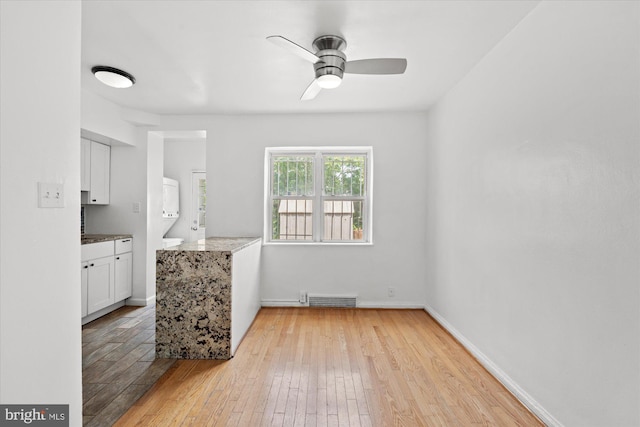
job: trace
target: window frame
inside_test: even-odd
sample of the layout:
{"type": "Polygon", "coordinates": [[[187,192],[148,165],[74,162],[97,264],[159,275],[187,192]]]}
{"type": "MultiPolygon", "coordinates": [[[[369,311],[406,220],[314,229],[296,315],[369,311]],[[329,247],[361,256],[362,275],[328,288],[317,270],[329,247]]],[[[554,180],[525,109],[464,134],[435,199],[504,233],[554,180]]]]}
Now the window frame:
{"type": "Polygon", "coordinates": [[[277,245],[345,245],[349,246],[373,245],[372,219],[373,207],[373,146],[314,146],[312,147],[267,147],[265,151],[264,208],[264,218],[263,243],[277,245]],[[308,156],[312,155],[314,159],[313,196],[273,196],[273,158],[279,156],[308,156]],[[344,155],[365,156],[365,171],[364,194],[359,196],[347,195],[324,195],[324,188],[325,180],[323,162],[325,156],[346,156],[344,155]],[[273,227],[273,201],[283,199],[312,200],[312,240],[276,240],[272,239],[273,227]],[[363,235],[362,240],[324,240],[324,201],[362,201],[362,225],[363,235]]]}

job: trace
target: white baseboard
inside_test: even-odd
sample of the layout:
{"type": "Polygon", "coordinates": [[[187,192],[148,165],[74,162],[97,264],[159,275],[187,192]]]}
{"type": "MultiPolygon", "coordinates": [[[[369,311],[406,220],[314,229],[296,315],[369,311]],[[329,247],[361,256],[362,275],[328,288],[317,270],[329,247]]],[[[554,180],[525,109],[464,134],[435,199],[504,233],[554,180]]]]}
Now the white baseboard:
{"type": "MultiPolygon", "coordinates": [[[[401,302],[393,303],[381,302],[366,301],[357,303],[357,308],[370,308],[393,309],[424,309],[424,304],[419,304],[407,302],[401,302]]],[[[301,303],[297,300],[286,300],[266,299],[261,301],[261,307],[308,307],[308,303],[301,303]]]]}
{"type": "Polygon", "coordinates": [[[152,296],[147,298],[130,298],[126,300],[126,305],[131,306],[146,306],[154,303],[156,299],[155,295],[152,296]]]}
{"type": "Polygon", "coordinates": [[[504,372],[457,330],[444,318],[432,308],[428,305],[424,305],[424,310],[431,316],[461,344],[468,351],[475,357],[482,366],[486,369],[525,406],[549,427],[563,427],[563,425],[556,419],[504,372]]]}
{"type": "Polygon", "coordinates": [[[424,309],[424,305],[411,302],[390,302],[368,301],[361,301],[357,303],[357,308],[385,309],[424,309]]]}

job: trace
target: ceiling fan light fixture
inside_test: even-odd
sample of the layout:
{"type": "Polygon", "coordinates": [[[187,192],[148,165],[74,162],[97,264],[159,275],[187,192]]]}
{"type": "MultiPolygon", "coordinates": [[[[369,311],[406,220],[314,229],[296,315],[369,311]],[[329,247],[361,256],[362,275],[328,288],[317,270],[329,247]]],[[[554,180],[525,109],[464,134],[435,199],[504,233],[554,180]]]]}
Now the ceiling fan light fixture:
{"type": "Polygon", "coordinates": [[[330,89],[337,88],[341,83],[342,79],[338,75],[332,74],[325,74],[317,77],[317,82],[320,87],[324,89],[330,89]]]}
{"type": "Polygon", "coordinates": [[[344,73],[357,74],[383,75],[404,74],[408,61],[404,58],[371,58],[352,61],[347,61],[346,55],[343,51],[346,47],[346,41],[341,37],[333,35],[326,35],[316,38],[313,43],[315,53],[281,36],[275,35],[267,37],[267,40],[312,63],[315,71],[315,78],[302,95],[300,99],[304,101],[314,99],[321,89],[332,89],[340,86],[344,73]]]}
{"type": "Polygon", "coordinates": [[[91,70],[95,77],[104,84],[116,88],[128,88],[135,84],[135,78],[131,74],[113,67],[105,66],[94,66],[91,70]]]}

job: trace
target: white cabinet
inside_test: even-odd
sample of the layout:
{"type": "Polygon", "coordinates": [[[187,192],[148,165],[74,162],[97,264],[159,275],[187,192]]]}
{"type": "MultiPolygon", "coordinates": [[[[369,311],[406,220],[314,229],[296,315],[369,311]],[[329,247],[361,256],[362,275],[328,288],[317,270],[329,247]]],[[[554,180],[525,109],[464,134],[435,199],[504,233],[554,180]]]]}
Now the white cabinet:
{"type": "Polygon", "coordinates": [[[87,299],[88,283],[88,269],[89,267],[88,262],[81,262],[81,316],[84,317],[88,315],[88,303],[87,299]]]}
{"type": "Polygon", "coordinates": [[[81,191],[90,191],[90,185],[91,155],[91,143],[88,139],[82,138],[81,141],[81,191]]]}
{"type": "MultiPolygon", "coordinates": [[[[82,313],[83,321],[90,321],[101,315],[106,314],[109,310],[94,314],[100,310],[123,301],[132,296],[132,237],[82,245],[81,250],[81,285],[82,313]],[[95,314],[90,318],[86,317],[95,314]]],[[[114,306],[112,310],[120,306],[114,306]]]]}
{"type": "Polygon", "coordinates": [[[91,166],[90,177],[91,181],[88,199],[88,204],[109,204],[110,182],[110,147],[106,145],[91,141],[91,166]]]}
{"type": "Polygon", "coordinates": [[[132,296],[132,262],[131,239],[122,239],[115,242],[116,251],[115,260],[115,301],[120,301],[132,296]]]}
{"type": "Polygon", "coordinates": [[[114,263],[114,255],[106,257],[88,261],[87,296],[87,304],[88,314],[92,313],[115,303],[115,286],[114,263]]]}
{"type": "Polygon", "coordinates": [[[97,142],[81,139],[81,155],[82,159],[81,175],[82,204],[109,204],[110,186],[110,155],[111,147],[97,142]],[[87,156],[87,146],[89,153],[87,156]]]}

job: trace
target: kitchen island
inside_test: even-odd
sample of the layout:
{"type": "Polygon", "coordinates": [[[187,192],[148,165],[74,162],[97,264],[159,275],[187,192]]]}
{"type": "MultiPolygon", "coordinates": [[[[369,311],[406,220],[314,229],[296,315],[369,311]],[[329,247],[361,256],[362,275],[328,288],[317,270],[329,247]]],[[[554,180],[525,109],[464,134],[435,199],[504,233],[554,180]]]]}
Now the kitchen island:
{"type": "Polygon", "coordinates": [[[261,238],[239,238],[211,237],[157,251],[156,256],[156,357],[161,358],[198,359],[230,359],[234,353],[260,308],[259,277],[261,238]]]}

